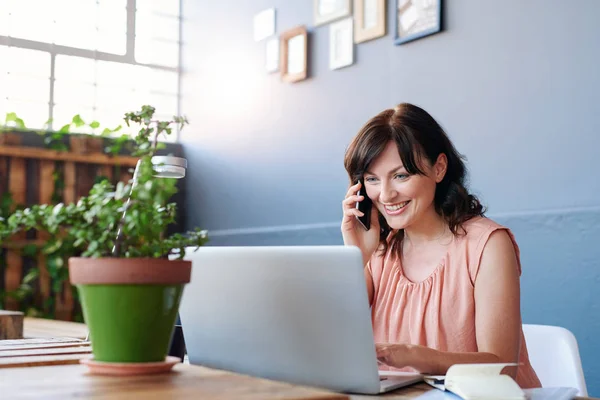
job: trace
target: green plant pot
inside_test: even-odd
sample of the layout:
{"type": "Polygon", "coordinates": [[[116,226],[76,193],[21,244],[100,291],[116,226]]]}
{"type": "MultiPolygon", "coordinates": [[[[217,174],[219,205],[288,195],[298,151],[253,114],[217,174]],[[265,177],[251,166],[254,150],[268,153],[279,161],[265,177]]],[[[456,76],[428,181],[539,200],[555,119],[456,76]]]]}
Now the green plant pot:
{"type": "Polygon", "coordinates": [[[84,318],[89,330],[93,356],[95,361],[132,363],[155,362],[165,361],[167,354],[185,284],[191,280],[191,261],[144,258],[121,259],[117,258],[69,258],[69,273],[71,283],[77,287],[80,297],[84,318]]]}
{"type": "Polygon", "coordinates": [[[165,359],[176,319],[184,284],[177,285],[77,285],[81,300],[84,318],[90,331],[94,360],[110,362],[157,362],[165,359]]]}

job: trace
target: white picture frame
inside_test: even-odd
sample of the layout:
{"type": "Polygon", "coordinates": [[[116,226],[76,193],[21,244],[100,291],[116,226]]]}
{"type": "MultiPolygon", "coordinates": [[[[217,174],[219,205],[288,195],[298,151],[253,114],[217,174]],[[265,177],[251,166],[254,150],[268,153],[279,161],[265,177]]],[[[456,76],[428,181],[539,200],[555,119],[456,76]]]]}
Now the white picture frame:
{"type": "Polygon", "coordinates": [[[330,26],[329,45],[330,49],[329,65],[332,70],[338,69],[352,65],[354,62],[354,47],[353,24],[353,18],[350,17],[331,24],[330,26]]]}
{"type": "Polygon", "coordinates": [[[254,40],[258,42],[275,35],[275,27],[276,13],[275,8],[269,8],[271,9],[266,9],[258,13],[254,16],[254,22],[253,26],[254,30],[254,40]]]}
{"type": "Polygon", "coordinates": [[[266,54],[265,67],[267,72],[270,73],[276,72],[279,70],[280,60],[280,47],[279,38],[272,38],[268,40],[267,39],[265,52],[266,54]]]}
{"type": "Polygon", "coordinates": [[[351,15],[352,10],[351,7],[351,0],[313,0],[313,8],[314,22],[315,26],[323,25],[343,18],[351,15]]]}

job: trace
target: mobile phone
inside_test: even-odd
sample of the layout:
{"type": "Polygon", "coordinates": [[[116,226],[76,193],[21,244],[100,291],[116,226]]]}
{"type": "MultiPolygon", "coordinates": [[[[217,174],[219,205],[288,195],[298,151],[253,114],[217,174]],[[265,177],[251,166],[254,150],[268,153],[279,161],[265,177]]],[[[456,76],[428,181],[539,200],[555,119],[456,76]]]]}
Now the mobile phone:
{"type": "Polygon", "coordinates": [[[361,195],[364,197],[362,201],[357,201],[356,208],[364,214],[362,217],[356,216],[359,223],[363,226],[365,230],[369,230],[370,228],[371,211],[373,206],[372,201],[368,196],[365,189],[364,184],[364,179],[360,179],[361,187],[357,193],[357,195],[361,195]]]}

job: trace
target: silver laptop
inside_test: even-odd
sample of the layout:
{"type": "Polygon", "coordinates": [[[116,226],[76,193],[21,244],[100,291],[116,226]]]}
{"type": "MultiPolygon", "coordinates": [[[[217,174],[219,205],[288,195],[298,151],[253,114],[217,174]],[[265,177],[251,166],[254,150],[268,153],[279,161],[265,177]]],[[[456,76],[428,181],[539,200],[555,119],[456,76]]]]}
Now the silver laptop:
{"type": "Polygon", "coordinates": [[[422,375],[409,373],[384,376],[379,373],[374,344],[370,313],[360,251],[356,247],[342,246],[276,246],[272,247],[202,247],[196,251],[189,250],[185,258],[193,262],[191,283],[185,288],[180,309],[180,315],[190,363],[276,380],[349,393],[377,394],[421,381],[422,375]]]}

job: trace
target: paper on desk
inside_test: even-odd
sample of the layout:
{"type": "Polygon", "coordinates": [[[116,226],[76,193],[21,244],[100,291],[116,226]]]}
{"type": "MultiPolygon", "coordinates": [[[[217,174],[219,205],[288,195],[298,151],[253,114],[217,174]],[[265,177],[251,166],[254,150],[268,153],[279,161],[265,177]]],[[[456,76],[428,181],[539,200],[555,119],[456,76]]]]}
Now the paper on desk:
{"type": "Polygon", "coordinates": [[[461,399],[460,397],[452,393],[447,391],[437,390],[430,390],[424,394],[417,397],[414,399],[425,400],[454,400],[461,399]]]}
{"type": "MultiPolygon", "coordinates": [[[[547,388],[525,389],[524,390],[528,400],[572,400],[577,395],[578,391],[573,388],[560,387],[558,388],[547,388]]],[[[416,398],[420,400],[454,400],[461,399],[460,397],[448,391],[436,390],[432,390],[416,398]]]]}
{"type": "Polygon", "coordinates": [[[523,389],[526,395],[528,400],[572,400],[578,394],[578,390],[574,388],[566,387],[559,387],[553,388],[551,387],[549,388],[523,389]]]}

